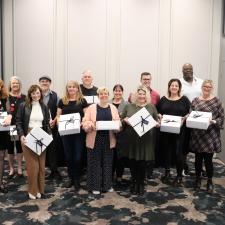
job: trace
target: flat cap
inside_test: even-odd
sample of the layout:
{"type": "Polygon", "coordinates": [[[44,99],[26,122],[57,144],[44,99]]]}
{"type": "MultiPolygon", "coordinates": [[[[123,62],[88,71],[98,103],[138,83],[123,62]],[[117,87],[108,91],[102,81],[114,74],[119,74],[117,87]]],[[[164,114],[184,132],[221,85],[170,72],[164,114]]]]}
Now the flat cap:
{"type": "Polygon", "coordinates": [[[39,78],[39,82],[44,79],[45,79],[51,82],[51,78],[49,76],[45,75],[44,75],[39,78]]]}

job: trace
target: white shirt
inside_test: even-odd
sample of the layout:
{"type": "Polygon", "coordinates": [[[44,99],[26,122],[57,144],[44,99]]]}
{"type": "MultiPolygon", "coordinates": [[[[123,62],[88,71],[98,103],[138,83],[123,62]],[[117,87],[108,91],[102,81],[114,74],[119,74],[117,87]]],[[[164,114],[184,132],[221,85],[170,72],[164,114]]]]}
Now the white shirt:
{"type": "Polygon", "coordinates": [[[41,107],[39,102],[34,102],[33,100],[32,105],[32,109],[30,117],[29,126],[29,128],[40,127],[42,127],[43,115],[41,107]]]}
{"type": "Polygon", "coordinates": [[[193,99],[200,96],[202,92],[201,89],[203,81],[203,80],[194,76],[193,78],[193,82],[191,83],[190,83],[186,81],[182,78],[180,80],[182,84],[182,88],[181,92],[183,96],[184,95],[188,98],[191,103],[193,99]]]}

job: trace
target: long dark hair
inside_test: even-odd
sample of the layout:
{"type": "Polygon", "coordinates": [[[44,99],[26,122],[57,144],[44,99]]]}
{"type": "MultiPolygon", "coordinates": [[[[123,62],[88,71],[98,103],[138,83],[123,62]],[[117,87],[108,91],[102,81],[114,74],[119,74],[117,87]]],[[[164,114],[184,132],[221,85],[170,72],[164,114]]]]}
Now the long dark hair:
{"type": "Polygon", "coordinates": [[[40,91],[41,95],[39,102],[41,105],[43,102],[43,97],[41,88],[37,85],[31,85],[29,89],[28,88],[28,93],[26,99],[26,104],[27,106],[31,106],[32,100],[31,94],[37,90],[38,89],[40,91]]]}
{"type": "Polygon", "coordinates": [[[168,83],[168,91],[167,89],[168,97],[172,96],[171,95],[170,89],[169,91],[171,85],[173,82],[177,82],[179,87],[178,94],[179,98],[180,97],[181,89],[182,89],[182,85],[180,80],[176,78],[171,79],[168,83]]]}

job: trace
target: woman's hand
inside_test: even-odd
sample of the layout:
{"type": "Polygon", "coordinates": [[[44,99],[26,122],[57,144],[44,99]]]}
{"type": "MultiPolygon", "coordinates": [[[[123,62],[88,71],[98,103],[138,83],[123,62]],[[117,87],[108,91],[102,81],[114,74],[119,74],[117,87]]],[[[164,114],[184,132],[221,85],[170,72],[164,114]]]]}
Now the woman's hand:
{"type": "Polygon", "coordinates": [[[7,115],[4,120],[3,125],[4,126],[9,126],[11,123],[12,116],[11,115],[7,115]]]}
{"type": "Polygon", "coordinates": [[[210,120],[210,124],[214,124],[215,125],[217,123],[216,120],[212,120],[214,119],[210,120]]]}
{"type": "Polygon", "coordinates": [[[125,117],[123,120],[125,123],[131,126],[130,122],[128,121],[129,117],[125,117]]]}
{"type": "Polygon", "coordinates": [[[20,137],[21,144],[25,145],[27,143],[26,138],[24,135],[20,137]]]}
{"type": "Polygon", "coordinates": [[[57,118],[53,119],[55,120],[50,120],[49,124],[51,129],[53,129],[55,127],[57,120],[57,118]]]}

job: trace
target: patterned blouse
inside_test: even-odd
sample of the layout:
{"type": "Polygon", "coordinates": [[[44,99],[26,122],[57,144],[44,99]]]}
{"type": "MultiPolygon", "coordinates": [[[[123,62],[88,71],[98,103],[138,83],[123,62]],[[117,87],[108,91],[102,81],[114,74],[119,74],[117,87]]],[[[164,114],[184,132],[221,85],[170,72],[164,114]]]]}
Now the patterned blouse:
{"type": "Polygon", "coordinates": [[[209,100],[202,100],[198,97],[192,101],[192,102],[191,106],[192,110],[199,111],[208,112],[212,112],[212,120],[216,120],[216,124],[210,124],[207,130],[193,129],[191,133],[191,137],[190,146],[192,151],[200,153],[204,152],[208,153],[221,152],[221,144],[220,131],[223,127],[224,121],[224,109],[220,100],[216,97],[213,98],[209,100]]]}

